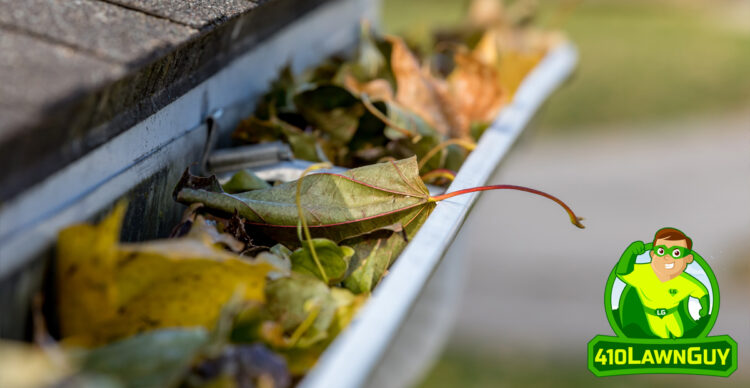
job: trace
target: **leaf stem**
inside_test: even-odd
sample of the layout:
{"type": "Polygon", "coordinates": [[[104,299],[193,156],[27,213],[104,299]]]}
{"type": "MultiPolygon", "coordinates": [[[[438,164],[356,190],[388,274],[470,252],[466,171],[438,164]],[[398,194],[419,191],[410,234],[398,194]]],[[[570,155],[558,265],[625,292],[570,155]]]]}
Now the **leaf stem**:
{"type": "Polygon", "coordinates": [[[457,172],[447,169],[436,169],[422,175],[421,178],[423,181],[427,182],[434,179],[440,178],[444,178],[450,181],[454,181],[457,172]]]}
{"type": "Polygon", "coordinates": [[[445,148],[451,145],[456,145],[460,146],[469,151],[473,151],[476,147],[476,143],[469,140],[463,139],[450,139],[440,143],[427,152],[420,160],[418,166],[420,170],[424,167],[428,161],[434,157],[439,152],[445,148]]]}
{"type": "Polygon", "coordinates": [[[489,186],[484,186],[465,189],[453,192],[431,197],[430,200],[436,202],[456,196],[481,191],[495,190],[508,189],[522,191],[542,196],[555,202],[565,209],[569,216],[572,224],[582,229],[586,227],[580,222],[584,218],[577,217],[570,207],[569,207],[561,200],[551,195],[541,191],[521,186],[511,185],[491,185],[489,186]]]}
{"type": "Polygon", "coordinates": [[[407,129],[397,125],[372,104],[367,95],[363,93],[361,96],[361,100],[366,109],[377,118],[383,122],[384,124],[400,133],[406,137],[410,139],[418,135],[418,134],[407,129]]]}
{"type": "Polygon", "coordinates": [[[304,334],[312,325],[315,321],[320,311],[320,304],[313,302],[312,306],[308,315],[299,326],[295,329],[290,338],[288,343],[290,347],[294,347],[304,334]]]}
{"type": "MultiPolygon", "coordinates": [[[[329,280],[327,275],[317,255],[305,217],[301,201],[301,188],[304,177],[311,171],[319,169],[330,168],[333,166],[329,163],[318,163],[309,166],[302,174],[298,180],[297,180],[295,197],[298,214],[302,229],[304,233],[311,254],[326,284],[328,284],[329,280]]],[[[299,230],[300,224],[298,224],[298,237],[299,235],[299,230]]],[[[304,240],[299,242],[304,243],[304,240]]]]}

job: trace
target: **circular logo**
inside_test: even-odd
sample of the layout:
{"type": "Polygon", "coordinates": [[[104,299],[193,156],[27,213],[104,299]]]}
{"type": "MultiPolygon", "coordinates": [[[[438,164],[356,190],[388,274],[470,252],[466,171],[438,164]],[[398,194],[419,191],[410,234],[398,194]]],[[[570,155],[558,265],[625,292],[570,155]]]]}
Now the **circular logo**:
{"type": "MultiPolygon", "coordinates": [[[[654,275],[653,279],[648,274],[638,281],[646,285],[640,288],[638,282],[624,282],[617,274],[618,264],[614,267],[607,280],[604,299],[607,318],[610,325],[618,337],[631,338],[702,338],[709,334],[718,316],[719,306],[719,286],[714,274],[710,267],[702,257],[695,252],[693,261],[685,268],[684,273],[678,281],[660,282],[654,275]],[[660,294],[669,296],[659,299],[649,298],[650,289],[664,287],[660,294]],[[704,293],[708,295],[708,306],[702,306],[698,297],[704,293]]],[[[651,250],[637,257],[636,265],[651,265],[651,250]]]]}

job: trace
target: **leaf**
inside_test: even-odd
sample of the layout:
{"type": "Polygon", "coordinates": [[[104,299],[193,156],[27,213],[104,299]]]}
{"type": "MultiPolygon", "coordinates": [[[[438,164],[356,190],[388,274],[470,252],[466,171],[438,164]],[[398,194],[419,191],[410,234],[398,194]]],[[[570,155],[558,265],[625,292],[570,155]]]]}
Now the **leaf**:
{"type": "Polygon", "coordinates": [[[267,278],[271,280],[291,275],[292,265],[289,256],[282,256],[269,252],[260,252],[254,257],[253,261],[257,263],[260,262],[264,262],[269,264],[274,267],[274,270],[267,272],[267,278]]]}
{"type": "Polygon", "coordinates": [[[337,307],[335,301],[330,292],[329,287],[316,278],[305,275],[294,275],[269,282],[266,287],[267,303],[267,309],[271,315],[281,326],[285,334],[292,336],[296,333],[298,338],[291,342],[289,346],[297,346],[306,347],[327,338],[327,331],[331,324],[337,307]],[[312,315],[313,319],[310,326],[301,331],[296,330],[312,315]]]}
{"type": "MultiPolygon", "coordinates": [[[[313,237],[327,238],[335,242],[394,224],[401,224],[411,238],[435,205],[419,175],[415,157],[393,162],[382,163],[350,170],[343,174],[319,173],[305,177],[302,186],[302,203],[313,237]]],[[[299,242],[296,233],[298,215],[295,203],[296,182],[289,182],[264,190],[258,190],[232,195],[224,193],[177,187],[177,200],[187,203],[202,202],[207,208],[230,214],[236,213],[245,218],[249,228],[263,233],[288,246],[298,246],[299,242]]]]}
{"type": "Polygon", "coordinates": [[[101,326],[104,322],[115,317],[118,301],[118,292],[115,282],[115,270],[118,257],[117,246],[120,234],[120,225],[125,213],[126,207],[122,204],[115,207],[111,215],[106,218],[98,225],[83,224],[66,228],[60,232],[57,248],[57,262],[58,306],[60,318],[60,327],[63,337],[75,335],[86,335],[91,327],[101,326]]]}
{"type": "Polygon", "coordinates": [[[406,245],[407,241],[402,231],[395,231],[391,229],[382,229],[348,240],[341,243],[350,244],[356,252],[352,261],[352,267],[357,266],[344,281],[344,286],[355,294],[369,293],[377,285],[392,262],[400,253],[406,245]]]}
{"type": "Polygon", "coordinates": [[[344,86],[352,93],[356,95],[361,95],[363,94],[369,96],[376,101],[393,101],[395,100],[393,89],[390,83],[384,79],[376,79],[365,82],[360,82],[354,77],[349,74],[345,74],[343,82],[344,86]]]}
{"type": "Polygon", "coordinates": [[[350,170],[342,174],[328,173],[319,173],[308,176],[301,182],[300,212],[296,202],[297,182],[289,182],[264,190],[258,190],[232,195],[224,193],[180,187],[175,188],[177,200],[187,203],[203,203],[208,209],[229,214],[237,213],[246,219],[246,225],[257,233],[263,233],[288,246],[299,247],[299,239],[296,232],[301,213],[308,221],[311,236],[328,239],[337,242],[396,224],[401,225],[408,239],[413,237],[439,201],[455,196],[479,191],[508,189],[524,191],[545,197],[554,201],[564,208],[573,224],[582,229],[580,220],[567,205],[553,196],[537,190],[513,185],[498,185],[475,187],[431,197],[419,174],[416,158],[377,164],[350,170]]]}
{"type": "Polygon", "coordinates": [[[312,346],[304,348],[294,348],[281,350],[280,353],[285,357],[290,373],[294,376],[304,376],[308,371],[314,367],[318,360],[329,345],[329,342],[320,342],[312,346]]]}
{"type": "Polygon", "coordinates": [[[214,225],[209,223],[204,217],[197,214],[190,230],[186,235],[187,238],[191,238],[199,241],[203,241],[206,244],[211,244],[219,248],[225,248],[237,253],[243,251],[245,247],[245,242],[240,241],[228,233],[222,233],[218,231],[214,225]]]}
{"type": "Polygon", "coordinates": [[[314,366],[321,355],[340,332],[344,330],[354,317],[361,306],[366,302],[366,298],[362,295],[353,295],[349,290],[338,288],[332,288],[330,292],[336,306],[334,318],[328,329],[328,336],[323,340],[307,347],[294,347],[280,350],[286,359],[290,372],[294,375],[299,376],[304,374],[314,366]]]}
{"type": "Polygon", "coordinates": [[[279,76],[275,79],[271,85],[269,92],[262,97],[255,112],[255,116],[264,120],[270,118],[275,114],[271,112],[284,112],[293,111],[294,107],[292,99],[296,91],[298,83],[292,72],[291,66],[288,64],[281,69],[279,76]]]}
{"type": "Polygon", "coordinates": [[[274,115],[271,120],[273,125],[277,126],[289,144],[295,157],[301,159],[311,161],[318,161],[320,160],[317,149],[318,145],[318,141],[315,134],[306,132],[299,128],[280,119],[274,115]]]}
{"type": "Polygon", "coordinates": [[[240,170],[232,176],[230,180],[222,186],[223,190],[229,193],[234,193],[267,188],[272,187],[269,183],[259,177],[249,170],[240,170]]]}
{"type": "Polygon", "coordinates": [[[343,145],[351,140],[357,128],[360,116],[364,113],[364,109],[357,98],[344,88],[330,84],[322,84],[303,91],[294,96],[294,101],[298,111],[313,127],[320,130],[329,136],[331,140],[338,144],[343,145]]]}
{"type": "Polygon", "coordinates": [[[346,59],[340,56],[334,56],[325,59],[316,67],[303,71],[301,78],[306,83],[318,84],[319,83],[327,83],[336,78],[341,67],[347,65],[346,59]]]}
{"type": "Polygon", "coordinates": [[[292,251],[285,247],[285,246],[281,244],[277,244],[272,247],[271,246],[270,252],[277,256],[278,256],[289,262],[291,267],[291,259],[292,251]]]}
{"type": "MultiPolygon", "coordinates": [[[[389,140],[384,135],[384,131],[386,126],[382,120],[371,113],[367,107],[366,112],[361,116],[356,133],[350,142],[347,146],[349,151],[347,165],[367,165],[375,163],[386,154],[384,147],[389,140]]],[[[378,112],[385,111],[384,104],[377,102],[372,104],[378,112]]]]}
{"type": "Polygon", "coordinates": [[[462,120],[470,123],[475,122],[493,122],[500,109],[506,101],[506,94],[502,87],[496,69],[478,60],[468,53],[458,51],[454,58],[456,65],[448,80],[452,95],[462,96],[456,100],[458,113],[463,116],[462,120]]]}
{"type": "MultiPolygon", "coordinates": [[[[415,155],[420,159],[441,142],[442,136],[419,116],[403,108],[393,101],[372,103],[367,94],[361,95],[362,103],[369,113],[362,116],[359,129],[356,134],[361,138],[356,141],[361,142],[374,137],[382,138],[384,136],[393,140],[386,147],[392,157],[399,159],[407,158],[415,155]],[[378,120],[374,126],[370,118],[378,120]],[[388,126],[383,128],[383,124],[388,126]]],[[[352,156],[370,160],[370,164],[384,155],[380,147],[371,149],[375,153],[368,157],[362,152],[355,152],[352,156]]],[[[434,159],[427,162],[423,168],[428,170],[440,168],[441,159],[434,159]]],[[[350,142],[350,147],[361,147],[363,144],[350,142]]]]}
{"type": "Polygon", "coordinates": [[[226,346],[219,355],[202,360],[194,369],[194,380],[213,383],[218,385],[221,381],[229,380],[233,384],[229,386],[243,387],[248,385],[253,386],[281,388],[289,387],[292,382],[291,377],[287,368],[285,359],[270,350],[262,344],[254,344],[250,345],[226,346]]]}
{"type": "Polygon", "coordinates": [[[63,382],[69,380],[70,376],[75,373],[74,365],[68,357],[55,357],[41,348],[28,343],[4,340],[0,340],[0,381],[4,387],[50,387],[57,386],[63,382]]]}
{"type": "Polygon", "coordinates": [[[272,123],[270,119],[263,120],[254,115],[240,121],[232,134],[233,139],[240,142],[252,144],[276,141],[284,135],[280,127],[272,123]]]}
{"type": "Polygon", "coordinates": [[[394,140],[403,139],[407,137],[400,129],[405,129],[412,135],[407,138],[412,142],[416,139],[428,138],[436,144],[443,138],[432,126],[419,116],[415,114],[394,102],[385,102],[387,113],[387,119],[386,124],[390,126],[384,131],[387,138],[394,140]]]}
{"type": "Polygon", "coordinates": [[[370,23],[363,19],[360,29],[360,39],[357,60],[355,70],[357,74],[358,78],[374,79],[384,70],[386,64],[386,60],[383,54],[378,48],[376,43],[373,38],[370,23]]]}
{"type": "Polygon", "coordinates": [[[368,299],[363,295],[356,295],[346,289],[340,288],[331,288],[331,294],[337,306],[335,318],[329,329],[330,338],[334,338],[349,325],[360,308],[361,308],[368,299]]]}
{"type": "Polygon", "coordinates": [[[521,33],[506,27],[489,29],[485,33],[470,55],[488,66],[496,69],[499,83],[506,92],[508,101],[514,95],[521,83],[532,69],[539,63],[549,49],[559,43],[560,39],[557,34],[536,33],[532,30],[526,30],[521,33]]]}
{"type": "Polygon", "coordinates": [[[355,60],[343,63],[334,77],[333,81],[338,84],[344,84],[344,79],[350,77],[359,82],[365,83],[378,78],[386,80],[389,84],[393,80],[393,76],[389,67],[388,60],[390,56],[390,45],[381,39],[374,36],[371,27],[365,19],[361,24],[359,43],[355,60]]]}
{"type": "Polygon", "coordinates": [[[178,385],[198,354],[209,341],[209,336],[206,330],[198,328],[190,329],[167,329],[151,331],[86,352],[79,358],[82,372],[106,375],[117,379],[126,387],[174,387],[178,385]]]}
{"type": "Polygon", "coordinates": [[[119,244],[119,227],[126,207],[121,205],[99,225],[78,225],[67,228],[61,232],[58,244],[58,289],[61,333],[66,342],[87,345],[100,344],[147,330],[165,327],[186,327],[199,326],[211,328],[216,324],[223,305],[237,292],[243,301],[264,301],[265,274],[274,269],[271,265],[261,262],[253,263],[215,246],[211,235],[197,233],[188,237],[142,243],[119,244]]]}
{"type": "Polygon", "coordinates": [[[457,110],[455,106],[454,97],[450,95],[446,85],[421,69],[418,60],[401,39],[396,37],[389,37],[388,41],[392,44],[391,65],[397,85],[396,90],[396,101],[400,104],[423,118],[442,135],[453,137],[466,137],[469,127],[469,123],[459,121],[460,117],[456,115],[457,110]]]}
{"type": "Polygon", "coordinates": [[[447,147],[446,150],[443,166],[443,168],[453,171],[458,171],[467,157],[469,152],[466,148],[454,144],[447,147]]]}
{"type": "Polygon", "coordinates": [[[275,110],[272,109],[269,114],[270,116],[268,120],[262,120],[255,116],[251,117],[240,122],[232,136],[234,139],[249,143],[257,143],[269,141],[275,141],[281,138],[290,145],[294,155],[297,158],[310,161],[318,161],[319,159],[316,149],[318,141],[314,133],[310,132],[306,132],[296,126],[281,119],[277,116],[275,110]]]}
{"type": "MultiPolygon", "coordinates": [[[[438,132],[419,116],[405,109],[394,102],[384,102],[387,112],[388,117],[384,120],[388,126],[384,132],[385,136],[393,140],[385,146],[389,154],[398,159],[402,159],[417,155],[417,160],[422,160],[430,151],[441,143],[443,138],[438,132]]],[[[430,158],[420,170],[430,171],[441,167],[441,158],[430,158]]],[[[367,107],[367,96],[363,96],[363,101],[367,107]]],[[[376,109],[373,104],[372,109],[376,109]]]]}
{"type": "MultiPolygon", "coordinates": [[[[346,275],[349,262],[354,254],[354,249],[347,246],[340,246],[330,240],[321,238],[317,238],[312,240],[314,248],[328,279],[329,285],[339,283],[346,275]]],[[[304,241],[301,247],[296,250],[291,256],[292,270],[296,272],[310,275],[325,280],[317,266],[313,258],[308,244],[304,241]]]]}
{"type": "Polygon", "coordinates": [[[502,54],[500,62],[498,66],[500,83],[507,89],[511,98],[516,92],[527,75],[541,60],[544,56],[544,52],[516,52],[510,51],[502,54]]]}
{"type": "Polygon", "coordinates": [[[374,249],[370,250],[370,255],[362,259],[360,265],[344,282],[344,287],[356,294],[369,293],[380,279],[391,258],[390,251],[387,256],[382,254],[378,255],[380,249],[380,245],[384,240],[376,240],[374,249]],[[376,271],[380,273],[376,276],[376,271]]]}
{"type": "Polygon", "coordinates": [[[373,37],[370,24],[366,20],[361,23],[360,39],[356,61],[342,64],[333,82],[343,86],[353,94],[358,96],[364,93],[377,101],[392,101],[394,97],[392,82],[393,77],[388,65],[385,55],[379,46],[387,46],[385,41],[376,41],[373,37]]]}

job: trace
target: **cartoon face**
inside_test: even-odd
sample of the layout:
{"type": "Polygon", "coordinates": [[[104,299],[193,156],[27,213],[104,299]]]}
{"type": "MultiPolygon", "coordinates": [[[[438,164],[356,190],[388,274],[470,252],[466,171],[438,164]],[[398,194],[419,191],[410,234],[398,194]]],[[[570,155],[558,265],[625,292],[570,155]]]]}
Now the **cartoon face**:
{"type": "Polygon", "coordinates": [[[658,278],[663,282],[674,278],[680,275],[693,260],[692,254],[684,254],[689,251],[685,240],[673,240],[657,239],[650,254],[651,258],[651,265],[658,278]]]}

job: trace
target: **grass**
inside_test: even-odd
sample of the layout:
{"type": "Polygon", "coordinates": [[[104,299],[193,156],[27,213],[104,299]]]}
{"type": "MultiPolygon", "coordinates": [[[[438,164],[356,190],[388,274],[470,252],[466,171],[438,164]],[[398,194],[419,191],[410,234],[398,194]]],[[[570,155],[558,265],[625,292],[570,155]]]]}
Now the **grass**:
{"type": "MultiPolygon", "coordinates": [[[[691,7],[680,7],[674,3],[635,1],[584,1],[576,8],[563,27],[580,50],[580,64],[572,81],[554,95],[539,116],[537,122],[543,128],[564,128],[616,123],[664,120],[685,116],[727,112],[750,106],[750,78],[746,75],[750,66],[750,33],[747,29],[731,28],[723,25],[717,9],[691,3],[691,7]]],[[[384,21],[386,31],[403,34],[414,39],[424,39],[432,27],[450,25],[460,21],[467,2],[463,0],[384,0],[384,21]]],[[[555,3],[546,2],[546,10],[555,3]]]]}

